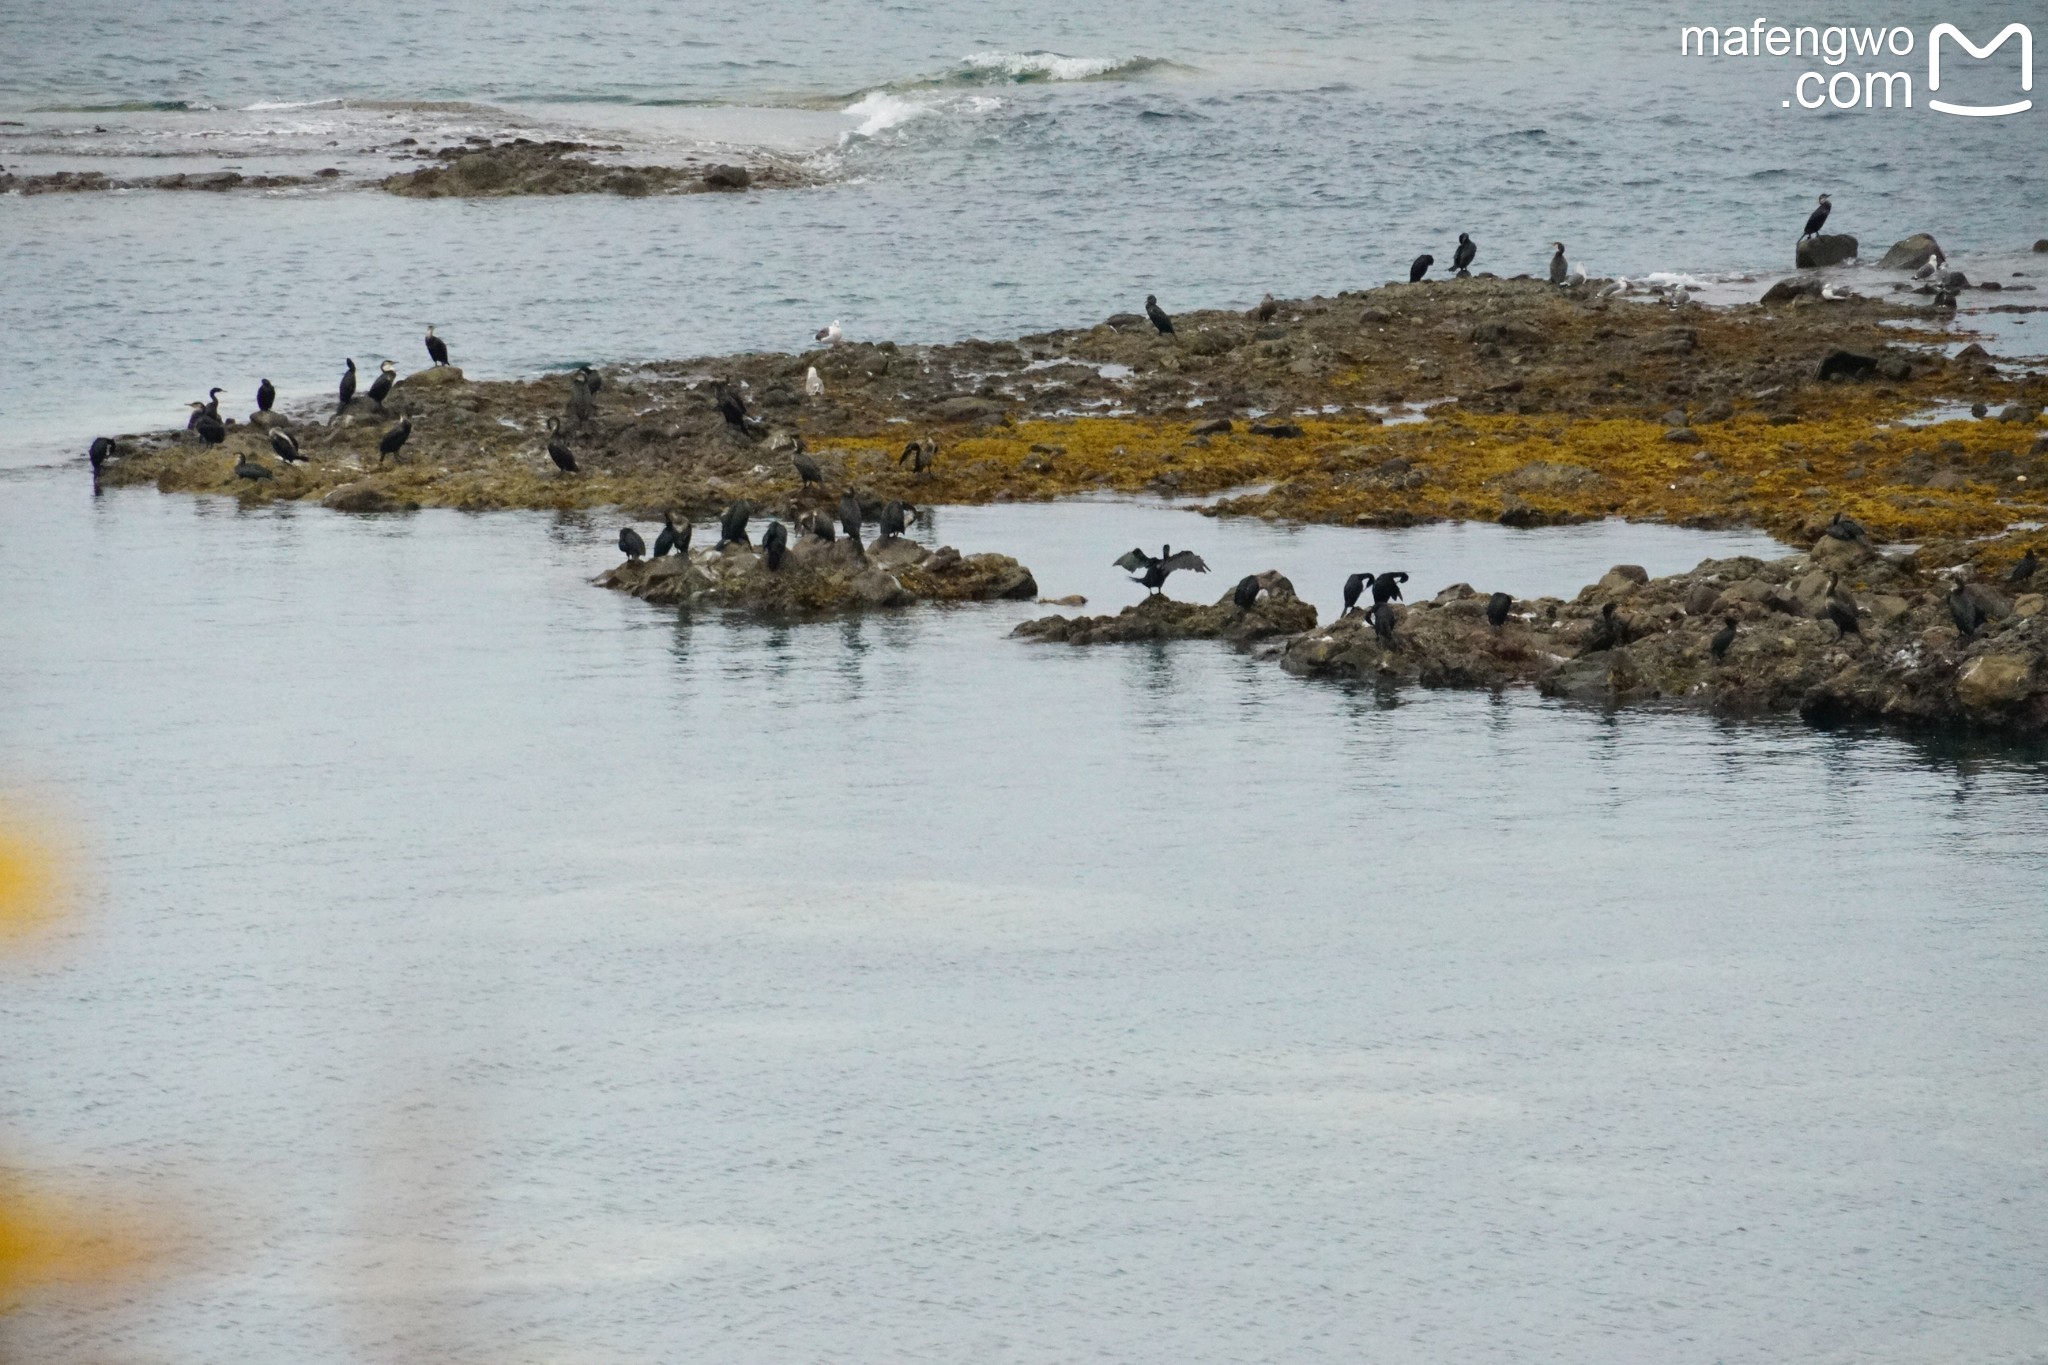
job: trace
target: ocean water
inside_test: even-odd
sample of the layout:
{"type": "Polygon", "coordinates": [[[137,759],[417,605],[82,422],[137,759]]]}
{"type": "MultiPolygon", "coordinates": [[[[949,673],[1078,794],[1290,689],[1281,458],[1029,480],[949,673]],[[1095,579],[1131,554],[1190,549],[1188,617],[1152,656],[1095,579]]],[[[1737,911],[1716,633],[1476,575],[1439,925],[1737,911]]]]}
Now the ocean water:
{"type": "MultiPolygon", "coordinates": [[[[5,0],[0,20],[0,164],[12,169],[377,171],[399,137],[587,136],[646,160],[763,148],[812,167],[817,188],[769,195],[419,203],[364,190],[0,197],[0,792],[64,820],[86,849],[87,902],[58,944],[0,964],[0,1158],[176,1228],[185,1250],[161,1280],[0,1320],[0,1360],[166,1365],[258,1360],[610,1365],[675,1360],[2034,1362],[2044,1360],[2048,753],[2017,746],[1574,709],[1532,697],[1316,686],[1214,644],[1074,651],[1007,640],[1029,603],[769,626],[665,612],[595,589],[617,521],[524,514],[360,518],[127,490],[92,498],[79,454],[94,433],[174,421],[207,386],[326,393],[343,356],[414,363],[430,320],[474,375],[801,344],[834,316],[855,336],[934,341],[1088,322],[1155,292],[1174,309],[1375,284],[1471,230],[1486,269],[1539,269],[1558,237],[1595,273],[1682,271],[1736,295],[1782,264],[1815,192],[1867,243],[1932,229],[1973,274],[2032,272],[2047,114],[1983,121],[1781,109],[1792,67],[1677,60],[1676,25],[1747,17],[1614,4],[757,4],[746,9],[375,3],[326,10],[5,0]]],[[[1172,591],[1212,599],[1244,572],[1279,567],[1328,615],[1351,570],[1565,595],[1619,561],[1665,573],[1771,542],[1660,526],[1282,528],[1111,500],[938,511],[937,540],[1024,558],[1044,589],[1114,611],[1137,594],[1107,562],[1134,543],[1194,547],[1216,570],[1172,591]]],[[[1975,4],[1892,19],[1994,32],[2003,10],[1975,4]]]]}
{"type": "MultiPolygon", "coordinates": [[[[93,501],[69,469],[1,474],[0,773],[70,819],[89,850],[94,893],[64,942],[0,971],[0,1125],[11,1161],[97,1185],[181,1230],[179,1270],[110,1304],[44,1304],[0,1335],[19,1360],[545,1361],[1010,1359],[1028,1361],[2030,1361],[2048,1350],[2041,1243],[2048,766],[2040,752],[1566,708],[1536,698],[1316,686],[1213,644],[1083,650],[1004,639],[1026,603],[777,628],[679,616],[592,588],[609,524],[531,514],[364,519],[123,491],[93,501]]],[[[1298,531],[1110,502],[939,512],[945,541],[1018,552],[1045,585],[1111,608],[1137,594],[1105,561],[1124,540],[1175,537],[1217,567],[1175,591],[1217,595],[1242,571],[1279,563],[1325,601],[1353,561],[1548,593],[1615,559],[1664,571],[1759,540],[1654,527],[1298,531]]]]}
{"type": "MultiPolygon", "coordinates": [[[[1793,240],[1820,189],[1835,195],[1833,227],[1879,247],[1914,230],[1934,231],[1966,271],[2029,269],[2010,259],[2048,231],[2033,189],[2048,171],[2047,109],[2003,119],[1951,118],[1925,110],[1782,108],[1803,61],[1679,56],[1679,26],[1729,18],[1674,6],[1490,1],[1429,7],[1319,0],[1223,4],[763,3],[733,15],[677,3],[595,8],[384,3],[272,13],[188,0],[145,6],[17,0],[0,8],[0,166],[136,174],[192,169],[383,171],[401,135],[434,145],[479,133],[615,138],[628,158],[764,147],[808,163],[827,184],[778,195],[413,204],[368,191],[0,197],[8,285],[0,294],[0,395],[8,450],[68,451],[97,430],[179,418],[189,397],[219,383],[239,398],[266,374],[289,393],[326,392],[344,356],[420,361],[423,324],[434,321],[479,376],[747,348],[796,349],[835,316],[854,337],[944,340],[1087,323],[1156,293],[1173,310],[1379,284],[1427,249],[1445,261],[1461,229],[1480,242],[1479,269],[1541,271],[1556,238],[1593,274],[1751,276],[1789,268],[1793,240]]],[[[2006,11],[1976,1],[1860,19],[1927,29],[1944,19],[1988,38],[2006,11]]],[[[1950,59],[1945,92],[1988,101],[2012,72],[1950,59]]],[[[1884,65],[1926,74],[1922,49],[1884,65]]]]}

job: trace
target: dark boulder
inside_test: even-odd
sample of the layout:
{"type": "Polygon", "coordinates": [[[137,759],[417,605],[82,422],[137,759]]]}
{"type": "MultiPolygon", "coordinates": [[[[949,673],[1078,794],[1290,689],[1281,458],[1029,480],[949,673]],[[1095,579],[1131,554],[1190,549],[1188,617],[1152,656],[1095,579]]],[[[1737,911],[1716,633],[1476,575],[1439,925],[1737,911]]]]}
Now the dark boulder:
{"type": "Polygon", "coordinates": [[[1795,269],[1823,268],[1843,264],[1855,259],[1858,253],[1858,241],[1854,236],[1846,234],[1823,234],[1801,240],[1797,245],[1795,256],[1795,269]]]}

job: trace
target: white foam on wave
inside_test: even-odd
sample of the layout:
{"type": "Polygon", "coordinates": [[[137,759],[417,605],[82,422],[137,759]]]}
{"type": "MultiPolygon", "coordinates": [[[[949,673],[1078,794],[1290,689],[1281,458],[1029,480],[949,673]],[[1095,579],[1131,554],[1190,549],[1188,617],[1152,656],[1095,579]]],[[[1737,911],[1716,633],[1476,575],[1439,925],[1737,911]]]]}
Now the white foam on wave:
{"type": "Polygon", "coordinates": [[[848,116],[861,121],[846,136],[869,138],[936,111],[932,104],[884,91],[869,91],[843,111],[848,116]]]}
{"type": "Polygon", "coordinates": [[[962,66],[969,71],[1002,77],[1013,81],[1035,79],[1058,81],[1086,80],[1106,75],[1130,64],[1130,58],[1071,57],[1051,52],[1011,53],[988,51],[968,55],[962,59],[962,66]]]}

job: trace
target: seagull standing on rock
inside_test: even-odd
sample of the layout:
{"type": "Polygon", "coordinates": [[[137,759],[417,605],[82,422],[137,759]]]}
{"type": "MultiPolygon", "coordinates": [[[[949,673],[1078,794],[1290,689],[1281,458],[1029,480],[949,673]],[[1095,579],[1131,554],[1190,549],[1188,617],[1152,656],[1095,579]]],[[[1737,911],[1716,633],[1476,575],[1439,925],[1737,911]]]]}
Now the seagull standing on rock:
{"type": "Polygon", "coordinates": [[[805,390],[808,397],[817,398],[824,396],[826,387],[816,366],[808,367],[805,383],[805,390]]]}
{"type": "Polygon", "coordinates": [[[814,335],[814,339],[829,346],[838,346],[844,338],[840,319],[835,319],[827,326],[818,330],[814,335]]]}

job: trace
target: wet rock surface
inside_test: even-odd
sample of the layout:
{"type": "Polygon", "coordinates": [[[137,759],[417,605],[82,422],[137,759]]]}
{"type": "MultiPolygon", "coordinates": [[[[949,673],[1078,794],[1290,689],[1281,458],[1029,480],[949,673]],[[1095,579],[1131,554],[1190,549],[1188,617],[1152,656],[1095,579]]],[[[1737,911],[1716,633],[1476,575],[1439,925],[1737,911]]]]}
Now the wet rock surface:
{"type": "Polygon", "coordinates": [[[1529,685],[1560,699],[1606,706],[1662,705],[1741,716],[1794,712],[1818,724],[1873,721],[2037,735],[2048,732],[2048,625],[2039,593],[2009,598],[1992,585],[1970,582],[1945,561],[1951,547],[1926,547],[1907,555],[1882,555],[1859,542],[1822,537],[1809,553],[1772,561],[1749,558],[1705,561],[1688,573],[1650,580],[1622,565],[1569,600],[1519,601],[1498,630],[1486,620],[1486,595],[1459,584],[1426,601],[1398,607],[1390,644],[1357,613],[1286,642],[1281,666],[1298,675],[1392,684],[1484,688],[1529,685]],[[1967,634],[1959,629],[1950,595],[1973,602],[1983,622],[1967,634]],[[1735,631],[1718,658],[1713,645],[1732,619],[1735,631]]]}
{"type": "Polygon", "coordinates": [[[951,546],[932,550],[901,536],[860,549],[844,537],[829,543],[801,537],[778,568],[770,569],[760,546],[741,544],[693,549],[689,554],[629,561],[598,576],[597,583],[659,605],[726,608],[771,618],[814,616],[905,607],[921,602],[1027,600],[1037,596],[1037,585],[1029,570],[1008,555],[995,554],[962,555],[951,546]]]}
{"type": "Polygon", "coordinates": [[[379,183],[386,192],[415,198],[538,196],[603,193],[634,197],[664,194],[743,191],[752,188],[785,188],[816,181],[791,163],[767,162],[749,168],[727,164],[674,166],[613,164],[601,159],[623,149],[609,145],[516,138],[495,143],[481,140],[418,154],[436,164],[392,174],[379,183]]]}
{"type": "Polygon", "coordinates": [[[1314,606],[1299,599],[1290,580],[1274,570],[1256,576],[1261,589],[1250,610],[1237,605],[1231,592],[1210,606],[1177,600],[1161,594],[1152,595],[1114,615],[1070,617],[1055,615],[1020,624],[1012,634],[1025,640],[1082,645],[1218,638],[1242,646],[1261,640],[1312,629],[1317,619],[1314,606]]]}

